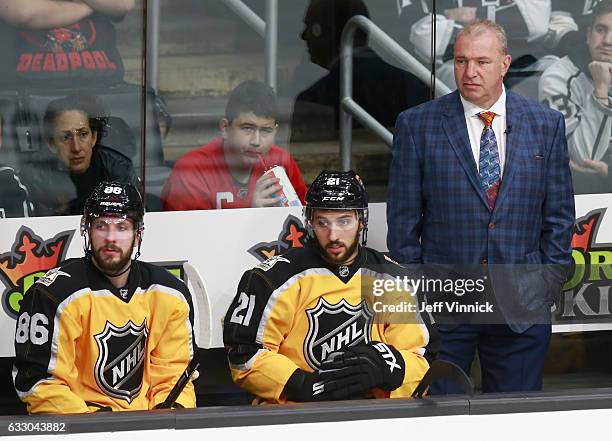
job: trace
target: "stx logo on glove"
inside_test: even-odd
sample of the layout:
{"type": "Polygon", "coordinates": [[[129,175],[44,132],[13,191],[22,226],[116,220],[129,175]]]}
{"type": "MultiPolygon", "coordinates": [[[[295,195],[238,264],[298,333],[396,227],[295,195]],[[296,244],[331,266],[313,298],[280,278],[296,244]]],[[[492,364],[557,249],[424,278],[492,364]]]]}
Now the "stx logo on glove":
{"type": "Polygon", "coordinates": [[[313,383],[312,388],[313,394],[311,395],[315,396],[320,394],[324,392],[325,390],[325,383],[324,381],[321,381],[313,383]]]}
{"type": "Polygon", "coordinates": [[[386,391],[392,391],[401,386],[404,379],[404,361],[400,352],[392,346],[378,341],[365,344],[359,344],[343,348],[339,351],[333,353],[322,363],[321,368],[314,376],[312,389],[313,393],[322,386],[315,386],[316,382],[324,383],[324,392],[316,397],[326,396],[330,399],[365,398],[371,396],[371,389],[380,388],[386,391]]]}
{"type": "Polygon", "coordinates": [[[397,360],[395,356],[387,345],[381,342],[373,345],[376,350],[381,353],[384,360],[389,367],[391,373],[396,368],[401,371],[402,370],[401,365],[397,364],[397,360]]]}

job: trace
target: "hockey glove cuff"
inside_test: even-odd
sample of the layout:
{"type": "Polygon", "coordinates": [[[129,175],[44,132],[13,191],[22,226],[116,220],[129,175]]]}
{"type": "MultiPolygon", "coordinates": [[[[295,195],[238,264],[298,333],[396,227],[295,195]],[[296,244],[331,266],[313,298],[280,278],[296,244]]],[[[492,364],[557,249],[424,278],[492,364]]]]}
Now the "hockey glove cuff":
{"type": "Polygon", "coordinates": [[[316,372],[308,372],[298,368],[293,373],[287,382],[283,391],[288,400],[298,402],[311,402],[328,400],[330,397],[325,388],[325,384],[324,383],[316,372]]]}

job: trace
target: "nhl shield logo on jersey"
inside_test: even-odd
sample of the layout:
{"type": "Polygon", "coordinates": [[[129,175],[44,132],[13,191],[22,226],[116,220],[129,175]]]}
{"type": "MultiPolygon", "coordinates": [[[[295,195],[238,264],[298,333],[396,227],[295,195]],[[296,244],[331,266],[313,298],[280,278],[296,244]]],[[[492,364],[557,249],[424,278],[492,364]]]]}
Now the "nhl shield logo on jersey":
{"type": "Polygon", "coordinates": [[[99,350],[99,354],[95,368],[95,378],[101,390],[110,396],[130,402],[141,392],[148,331],[145,319],[139,327],[130,321],[122,327],[118,327],[107,321],[102,333],[95,335],[99,350]]]}
{"type": "Polygon", "coordinates": [[[315,370],[320,368],[322,362],[333,352],[348,346],[370,342],[373,315],[363,301],[357,305],[351,305],[344,299],[333,305],[321,297],[314,308],[306,310],[309,322],[309,328],[304,343],[304,353],[306,361],[315,370]]]}

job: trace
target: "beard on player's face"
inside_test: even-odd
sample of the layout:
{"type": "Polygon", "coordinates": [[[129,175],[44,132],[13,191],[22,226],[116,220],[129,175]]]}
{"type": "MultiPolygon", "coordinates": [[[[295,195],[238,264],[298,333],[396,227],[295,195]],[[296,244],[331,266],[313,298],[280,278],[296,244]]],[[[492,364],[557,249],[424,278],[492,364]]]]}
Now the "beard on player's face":
{"type": "Polygon", "coordinates": [[[341,241],[330,242],[325,246],[324,251],[326,259],[332,263],[340,265],[345,264],[353,259],[354,255],[359,244],[358,241],[358,234],[349,246],[341,241]],[[335,254],[329,251],[334,248],[339,246],[344,247],[344,251],[339,254],[335,254]]]}
{"type": "Polygon", "coordinates": [[[111,244],[105,244],[94,250],[92,254],[93,259],[97,267],[106,273],[117,273],[122,271],[129,265],[134,244],[135,244],[135,238],[129,250],[123,250],[118,246],[111,244]],[[113,253],[115,255],[106,256],[109,252],[113,253]]]}
{"type": "Polygon", "coordinates": [[[328,262],[339,265],[351,263],[357,253],[357,249],[359,245],[359,240],[360,230],[357,230],[352,239],[347,240],[346,238],[341,239],[339,238],[332,240],[317,237],[316,239],[323,256],[328,262]]]}

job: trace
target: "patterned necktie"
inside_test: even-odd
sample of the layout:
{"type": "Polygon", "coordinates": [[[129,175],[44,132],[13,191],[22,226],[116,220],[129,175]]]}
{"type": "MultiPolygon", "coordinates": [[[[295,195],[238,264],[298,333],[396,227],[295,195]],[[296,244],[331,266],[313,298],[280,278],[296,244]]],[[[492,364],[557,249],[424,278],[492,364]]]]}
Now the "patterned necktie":
{"type": "Polygon", "coordinates": [[[480,143],[479,174],[481,184],[486,194],[489,208],[492,211],[495,205],[496,198],[498,193],[501,180],[499,152],[495,135],[492,127],[492,123],[495,116],[495,112],[481,112],[478,115],[485,125],[481,136],[480,143]]]}

